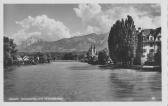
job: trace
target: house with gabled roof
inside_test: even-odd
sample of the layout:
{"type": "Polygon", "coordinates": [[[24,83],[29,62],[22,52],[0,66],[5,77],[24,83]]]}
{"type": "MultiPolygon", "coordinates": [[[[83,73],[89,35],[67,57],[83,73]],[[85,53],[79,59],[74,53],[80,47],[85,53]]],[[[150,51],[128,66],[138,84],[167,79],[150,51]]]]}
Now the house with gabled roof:
{"type": "Polygon", "coordinates": [[[136,53],[136,58],[138,58],[140,64],[143,65],[147,63],[147,62],[150,63],[154,63],[155,61],[155,54],[159,51],[161,51],[161,27],[154,29],[147,29],[141,30],[139,27],[138,32],[138,45],[136,53]]]}

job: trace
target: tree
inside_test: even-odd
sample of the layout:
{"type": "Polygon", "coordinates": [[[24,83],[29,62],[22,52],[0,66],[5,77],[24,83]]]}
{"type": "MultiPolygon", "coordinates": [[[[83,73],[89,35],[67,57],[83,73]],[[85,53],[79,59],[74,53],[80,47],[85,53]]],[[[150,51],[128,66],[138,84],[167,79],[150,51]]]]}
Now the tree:
{"type": "Polygon", "coordinates": [[[121,63],[123,65],[132,65],[133,63],[133,59],[135,58],[136,54],[137,41],[136,30],[132,17],[128,15],[126,19],[124,21],[123,18],[120,22],[120,20],[116,21],[116,22],[111,28],[108,40],[109,54],[111,58],[114,62],[115,63],[121,63]]]}
{"type": "Polygon", "coordinates": [[[155,60],[155,64],[161,66],[161,49],[159,48],[155,54],[154,59],[155,60]]]}
{"type": "Polygon", "coordinates": [[[107,60],[108,60],[108,56],[107,51],[106,49],[103,50],[98,53],[98,63],[102,65],[106,64],[107,60]]]}
{"type": "Polygon", "coordinates": [[[4,45],[4,66],[12,65],[13,64],[13,60],[17,59],[16,58],[17,48],[16,50],[16,45],[13,40],[14,39],[9,39],[9,38],[4,36],[4,41],[3,39],[4,45]]]}
{"type": "Polygon", "coordinates": [[[146,60],[145,65],[154,65],[155,64],[154,60],[155,56],[154,58],[154,53],[155,52],[151,51],[147,54],[147,62],[146,60]]]}
{"type": "Polygon", "coordinates": [[[63,57],[63,60],[75,60],[75,58],[76,56],[71,53],[65,53],[63,57]]]}

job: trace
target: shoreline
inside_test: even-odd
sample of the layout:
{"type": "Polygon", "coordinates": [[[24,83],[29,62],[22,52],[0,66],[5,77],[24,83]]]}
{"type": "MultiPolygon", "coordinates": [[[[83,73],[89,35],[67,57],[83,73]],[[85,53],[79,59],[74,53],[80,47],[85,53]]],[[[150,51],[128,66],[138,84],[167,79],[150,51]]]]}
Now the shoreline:
{"type": "Polygon", "coordinates": [[[157,71],[158,72],[162,72],[161,69],[161,67],[159,66],[155,66],[141,65],[133,65],[128,67],[124,67],[120,65],[110,64],[106,64],[108,65],[99,65],[100,68],[113,69],[135,69],[141,71],[147,71],[152,72],[157,71]]]}
{"type": "MultiPolygon", "coordinates": [[[[141,65],[134,65],[126,67],[125,67],[121,65],[113,64],[107,64],[103,65],[95,64],[97,66],[104,69],[135,69],[141,71],[146,71],[153,72],[154,71],[161,72],[161,67],[159,66],[155,66],[141,65]]],[[[16,64],[9,66],[4,66],[4,69],[7,69],[11,67],[24,66],[26,66],[31,65],[29,66],[33,65],[31,66],[45,64],[49,64],[53,62],[77,62],[90,64],[86,62],[82,62],[77,60],[51,60],[50,63],[46,63],[34,64],[20,64],[16,65],[16,64]]]]}

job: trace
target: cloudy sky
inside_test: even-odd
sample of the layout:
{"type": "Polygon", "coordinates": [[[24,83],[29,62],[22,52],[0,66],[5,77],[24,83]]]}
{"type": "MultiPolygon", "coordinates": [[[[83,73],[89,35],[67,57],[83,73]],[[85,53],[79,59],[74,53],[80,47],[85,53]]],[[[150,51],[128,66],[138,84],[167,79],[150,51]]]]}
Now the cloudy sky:
{"type": "Polygon", "coordinates": [[[126,18],[127,15],[131,15],[135,22],[136,27],[142,27],[143,29],[150,28],[156,28],[161,26],[160,17],[161,19],[160,4],[4,4],[4,33],[5,35],[15,39],[15,42],[19,44],[22,41],[30,37],[37,37],[44,40],[51,41],[55,41],[64,38],[69,38],[75,36],[79,36],[84,35],[90,33],[104,33],[109,32],[110,28],[115,22],[117,20],[122,18],[126,18]]]}

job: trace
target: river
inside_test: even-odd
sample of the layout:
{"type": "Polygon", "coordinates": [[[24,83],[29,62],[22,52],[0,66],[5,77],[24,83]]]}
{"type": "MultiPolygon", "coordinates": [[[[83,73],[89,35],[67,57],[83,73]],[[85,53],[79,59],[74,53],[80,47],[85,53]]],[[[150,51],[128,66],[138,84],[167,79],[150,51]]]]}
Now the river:
{"type": "Polygon", "coordinates": [[[161,101],[161,72],[142,72],[137,70],[125,69],[107,69],[101,68],[97,65],[90,65],[86,63],[78,62],[69,62],[61,61],[59,62],[53,62],[49,64],[30,65],[24,66],[17,66],[8,68],[4,70],[4,100],[7,101],[47,101],[51,102],[60,101],[116,101],[161,101]]]}

